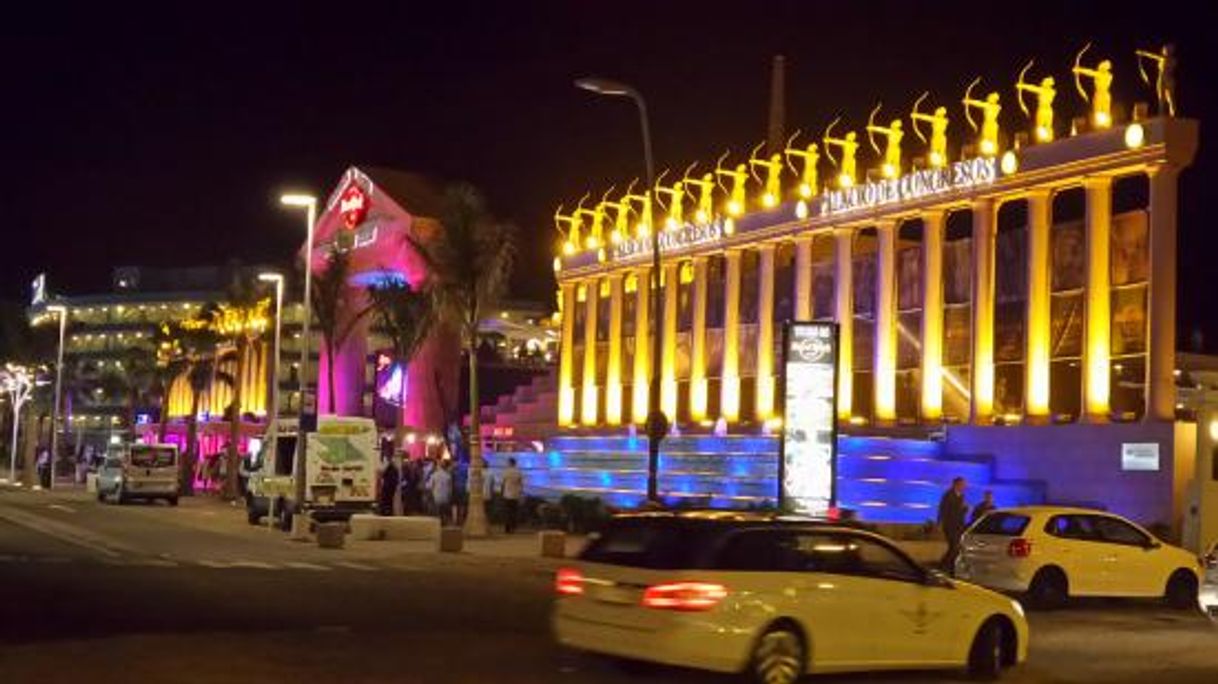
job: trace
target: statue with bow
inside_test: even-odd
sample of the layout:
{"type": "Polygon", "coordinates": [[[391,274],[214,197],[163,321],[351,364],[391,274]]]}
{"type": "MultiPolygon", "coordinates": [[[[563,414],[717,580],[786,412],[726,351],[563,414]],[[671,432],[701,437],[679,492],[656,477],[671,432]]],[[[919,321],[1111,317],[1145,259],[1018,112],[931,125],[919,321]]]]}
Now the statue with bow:
{"type": "Polygon", "coordinates": [[[569,214],[562,214],[562,204],[555,210],[554,219],[557,230],[563,238],[562,252],[566,255],[574,255],[581,247],[581,235],[582,219],[580,212],[583,203],[589,195],[585,194],[581,199],[575,211],[569,214]]]}
{"type": "Polygon", "coordinates": [[[714,190],[716,185],[713,174],[709,172],[704,174],[698,179],[690,175],[698,162],[694,162],[685,170],[683,182],[691,197],[696,200],[695,221],[699,224],[707,224],[714,215],[714,190]]]}
{"type": "Polygon", "coordinates": [[[1145,62],[1150,61],[1155,65],[1157,72],[1154,86],[1158,102],[1158,114],[1174,118],[1176,109],[1175,100],[1175,79],[1174,74],[1176,66],[1175,50],[1173,44],[1166,44],[1158,51],[1136,50],[1136,56],[1140,75],[1143,81],[1149,85],[1150,80],[1145,68],[1145,62]]]}
{"type": "Polygon", "coordinates": [[[1051,76],[1047,76],[1041,79],[1039,85],[1028,83],[1025,79],[1027,73],[1033,65],[1034,60],[1029,60],[1020,72],[1016,84],[1016,92],[1018,104],[1026,117],[1031,115],[1022,95],[1026,92],[1036,95],[1037,103],[1035,114],[1033,118],[1035,140],[1040,143],[1050,142],[1055,138],[1054,125],[1054,115],[1052,104],[1056,94],[1055,79],[1051,76]]]}
{"type": "Polygon", "coordinates": [[[1102,60],[1094,67],[1084,67],[1081,60],[1092,45],[1089,41],[1076,56],[1072,70],[1077,90],[1084,100],[1090,102],[1092,109],[1091,124],[1096,129],[1106,129],[1112,125],[1112,111],[1111,88],[1114,77],[1110,60],[1102,60]],[[1092,81],[1092,95],[1088,95],[1082,84],[1082,77],[1089,77],[1092,81]]]}
{"type": "Polygon", "coordinates": [[[914,132],[923,143],[928,143],[927,139],[918,126],[919,121],[929,123],[931,128],[928,150],[928,165],[932,168],[943,168],[947,162],[947,143],[946,130],[949,123],[945,107],[941,106],[936,108],[933,114],[927,114],[919,111],[919,104],[928,97],[929,93],[925,92],[915,101],[911,114],[911,124],[914,132]]]}
{"type": "Polygon", "coordinates": [[[978,146],[980,153],[985,156],[995,156],[999,148],[999,131],[998,116],[1001,110],[998,92],[990,92],[983,101],[972,97],[972,91],[981,80],[978,76],[969,85],[962,101],[966,118],[972,130],[979,131],[978,146]],[[973,109],[981,110],[982,120],[979,127],[972,114],[973,109]]]}
{"type": "Polygon", "coordinates": [[[837,117],[827,127],[822,137],[822,142],[825,147],[826,155],[834,165],[839,168],[838,183],[838,188],[847,188],[853,186],[857,180],[857,164],[856,157],[859,144],[853,131],[849,132],[843,137],[838,138],[832,136],[832,130],[841,118],[837,117]],[[838,148],[841,154],[840,161],[832,155],[832,147],[838,148]]]}
{"type": "Polygon", "coordinates": [[[725,151],[716,162],[715,175],[720,188],[724,191],[728,198],[726,207],[728,215],[733,217],[741,215],[745,209],[746,195],[746,182],[749,174],[745,163],[736,164],[735,170],[723,169],[722,164],[730,153],[725,151]],[[723,185],[725,178],[730,180],[731,185],[730,189],[723,185]]]}
{"type": "Polygon", "coordinates": [[[771,208],[777,205],[781,198],[781,173],[783,168],[782,155],[778,153],[773,154],[767,159],[759,158],[757,154],[765,143],[761,142],[750,151],[749,168],[752,178],[764,187],[761,199],[764,208],[771,208]],[[763,168],[765,172],[764,182],[757,174],[756,168],[763,168]]]}
{"type": "Polygon", "coordinates": [[[798,195],[803,199],[808,199],[819,192],[818,183],[818,170],[819,152],[817,143],[810,143],[803,149],[794,148],[795,141],[801,133],[797,131],[788,139],[784,152],[788,168],[800,178],[798,189],[798,195]],[[802,161],[802,169],[798,169],[791,159],[797,159],[802,161]]]}
{"type": "Polygon", "coordinates": [[[875,133],[885,136],[886,143],[883,152],[883,162],[881,166],[881,176],[887,179],[897,178],[901,172],[901,151],[900,144],[904,135],[901,119],[893,119],[887,128],[874,123],[875,116],[880,110],[881,104],[877,103],[876,107],[870,112],[866,128],[870,146],[877,155],[882,153],[875,140],[875,133]]]}
{"type": "Polygon", "coordinates": [[[655,192],[658,204],[668,213],[665,222],[665,230],[675,230],[684,225],[684,203],[685,189],[683,181],[677,181],[670,186],[663,185],[663,180],[669,171],[665,169],[656,180],[655,192]],[[663,199],[667,197],[667,202],[663,199]]]}

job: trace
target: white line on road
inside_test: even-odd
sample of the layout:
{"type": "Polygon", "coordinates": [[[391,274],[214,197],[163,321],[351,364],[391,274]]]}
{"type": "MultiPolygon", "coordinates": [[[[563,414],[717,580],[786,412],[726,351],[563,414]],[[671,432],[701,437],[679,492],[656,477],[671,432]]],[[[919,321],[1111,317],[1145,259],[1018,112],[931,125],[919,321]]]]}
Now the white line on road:
{"type": "Polygon", "coordinates": [[[333,565],[355,570],[366,571],[376,571],[380,568],[373,566],[350,561],[335,561],[333,565]]]}
{"type": "Polygon", "coordinates": [[[48,504],[48,508],[62,511],[75,514],[76,510],[68,506],[60,504],[48,504]]]}
{"type": "Polygon", "coordinates": [[[332,568],[322,565],[305,562],[294,562],[290,561],[284,563],[285,566],[293,569],[297,569],[317,571],[328,571],[332,568]]]}

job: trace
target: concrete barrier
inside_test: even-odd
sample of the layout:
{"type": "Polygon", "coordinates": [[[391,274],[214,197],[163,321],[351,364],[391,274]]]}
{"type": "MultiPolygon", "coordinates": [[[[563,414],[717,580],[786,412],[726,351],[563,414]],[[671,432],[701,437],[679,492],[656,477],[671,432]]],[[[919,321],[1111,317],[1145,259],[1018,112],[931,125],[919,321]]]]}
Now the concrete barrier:
{"type": "Polygon", "coordinates": [[[538,533],[540,556],[548,558],[561,558],[565,557],[566,536],[564,532],[556,530],[545,530],[538,533]]]}
{"type": "Polygon", "coordinates": [[[368,541],[386,540],[397,541],[431,541],[439,538],[441,531],[440,519],[434,517],[422,516],[400,516],[394,517],[365,514],[355,514],[350,519],[350,526],[353,539],[368,541]]]}
{"type": "Polygon", "coordinates": [[[351,530],[351,535],[354,540],[366,541],[379,540],[384,538],[384,531],[380,523],[381,517],[369,514],[356,514],[351,517],[349,522],[351,530]]]}
{"type": "Polygon", "coordinates": [[[322,523],[317,525],[316,530],[317,543],[320,548],[337,549],[343,548],[345,539],[346,529],[346,525],[342,523],[322,523]]]}
{"type": "Polygon", "coordinates": [[[437,543],[436,546],[438,552],[456,553],[461,552],[463,548],[463,528],[452,526],[441,527],[436,539],[437,543]]]}
{"type": "Polygon", "coordinates": [[[86,473],[86,493],[97,493],[97,473],[86,473]]]}

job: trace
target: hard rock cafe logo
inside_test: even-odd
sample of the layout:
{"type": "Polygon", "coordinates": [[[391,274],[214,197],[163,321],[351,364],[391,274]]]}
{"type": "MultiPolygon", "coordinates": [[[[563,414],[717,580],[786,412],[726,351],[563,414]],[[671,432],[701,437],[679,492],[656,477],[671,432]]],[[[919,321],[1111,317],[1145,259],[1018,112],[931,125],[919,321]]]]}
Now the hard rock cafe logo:
{"type": "Polygon", "coordinates": [[[352,230],[364,222],[368,214],[370,202],[367,193],[353,182],[341,194],[339,200],[339,211],[346,229],[352,230]]]}
{"type": "Polygon", "coordinates": [[[831,345],[828,339],[818,337],[814,338],[801,338],[793,340],[790,348],[792,353],[801,363],[815,363],[826,359],[831,353],[831,345]]]}

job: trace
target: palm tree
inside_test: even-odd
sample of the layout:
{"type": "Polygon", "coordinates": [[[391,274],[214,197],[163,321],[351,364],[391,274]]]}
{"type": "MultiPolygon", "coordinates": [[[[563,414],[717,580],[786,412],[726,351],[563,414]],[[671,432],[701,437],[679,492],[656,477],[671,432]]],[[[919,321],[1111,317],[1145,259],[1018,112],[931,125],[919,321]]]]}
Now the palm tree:
{"type": "MultiPolygon", "coordinates": [[[[435,318],[433,299],[429,292],[412,288],[406,281],[398,279],[387,279],[368,289],[374,319],[372,331],[386,337],[390,342],[395,361],[403,366],[408,365],[429,334],[435,318]]],[[[399,449],[405,436],[400,411],[397,416],[396,444],[399,449]]],[[[404,396],[399,396],[399,405],[404,404],[404,396]]],[[[402,391],[406,388],[403,382],[402,391]]]]}
{"type": "Polygon", "coordinates": [[[326,269],[312,277],[312,313],[318,323],[326,349],[329,411],[336,412],[334,360],[338,350],[346,341],[360,320],[370,312],[370,306],[351,312],[346,311],[348,302],[346,295],[348,280],[351,274],[350,252],[336,248],[328,255],[326,269]]]}
{"type": "Polygon", "coordinates": [[[466,524],[467,533],[473,536],[485,535],[487,531],[481,487],[482,475],[477,349],[480,321],[484,308],[494,303],[505,291],[514,261],[516,245],[514,227],[491,219],[482,197],[472,186],[461,184],[446,189],[441,218],[443,229],[434,239],[424,240],[409,234],[405,237],[429,267],[429,283],[441,319],[453,324],[461,331],[469,366],[469,395],[470,417],[468,448],[470,459],[469,512],[466,524]]]}
{"type": "Polygon", "coordinates": [[[228,410],[229,438],[226,452],[227,470],[224,488],[224,498],[237,499],[239,486],[238,470],[243,384],[241,379],[245,377],[247,357],[268,326],[270,300],[254,282],[247,278],[237,276],[233,281],[228,293],[228,300],[218,306],[213,315],[213,328],[231,343],[236,359],[235,380],[232,384],[232,400],[228,410]]]}
{"type": "Polygon", "coordinates": [[[187,419],[187,450],[181,471],[183,495],[192,495],[194,469],[198,459],[198,413],[203,394],[217,383],[233,386],[234,382],[233,376],[220,369],[220,365],[228,358],[228,354],[222,354],[220,346],[225,338],[218,332],[216,322],[220,308],[214,304],[208,304],[194,317],[181,324],[178,338],[179,350],[172,362],[180,371],[180,375],[185,378],[191,393],[191,409],[187,419]]]}

